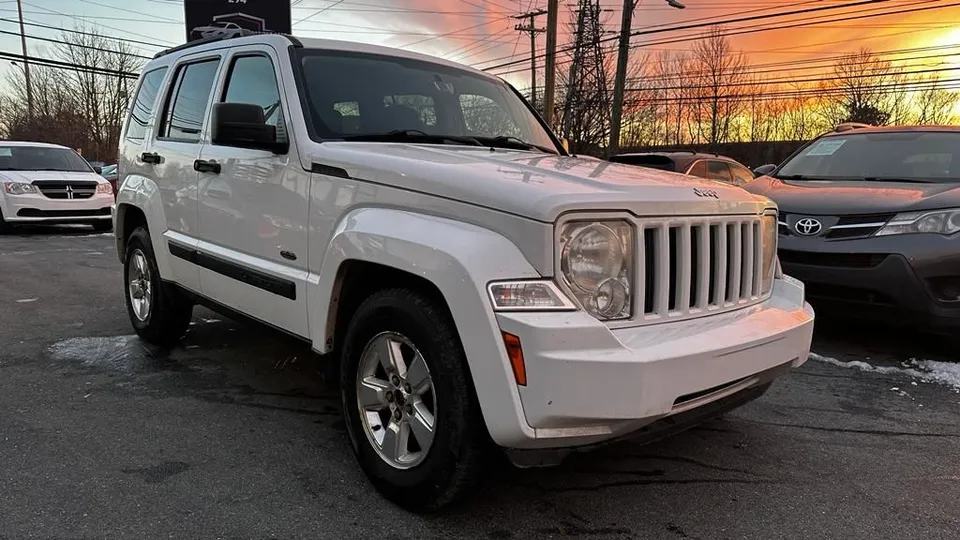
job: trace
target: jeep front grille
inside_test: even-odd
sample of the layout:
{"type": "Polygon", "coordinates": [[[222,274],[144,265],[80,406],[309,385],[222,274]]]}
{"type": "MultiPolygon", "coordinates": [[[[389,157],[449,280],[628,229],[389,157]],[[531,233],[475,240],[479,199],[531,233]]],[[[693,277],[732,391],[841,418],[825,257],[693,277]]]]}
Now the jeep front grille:
{"type": "Polygon", "coordinates": [[[704,314],[735,309],[761,300],[761,216],[713,216],[697,218],[673,218],[658,220],[642,220],[638,222],[639,253],[640,263],[637,270],[635,321],[650,322],[689,318],[704,314]]]}

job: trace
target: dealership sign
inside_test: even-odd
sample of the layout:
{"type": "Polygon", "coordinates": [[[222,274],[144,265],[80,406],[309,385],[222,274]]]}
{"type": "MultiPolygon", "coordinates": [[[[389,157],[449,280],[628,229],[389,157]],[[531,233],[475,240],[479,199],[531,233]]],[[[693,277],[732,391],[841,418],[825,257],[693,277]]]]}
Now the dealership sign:
{"type": "Polygon", "coordinates": [[[291,33],[291,15],[290,0],[184,0],[187,41],[206,38],[227,36],[241,33],[245,30],[269,33],[291,33]]]}

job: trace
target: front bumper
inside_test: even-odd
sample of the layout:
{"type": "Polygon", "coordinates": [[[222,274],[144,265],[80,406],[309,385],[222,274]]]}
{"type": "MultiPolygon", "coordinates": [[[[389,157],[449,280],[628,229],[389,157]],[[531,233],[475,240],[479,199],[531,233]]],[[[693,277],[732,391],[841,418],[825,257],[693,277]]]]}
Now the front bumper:
{"type": "Polygon", "coordinates": [[[632,433],[657,420],[690,411],[751,388],[762,386],[791,368],[803,364],[809,355],[814,319],[813,309],[803,301],[803,284],[788,278],[775,281],[774,293],[766,302],[737,311],[672,323],[613,330],[584,313],[500,313],[497,317],[501,329],[520,337],[525,362],[528,385],[520,388],[522,415],[534,435],[499,443],[513,449],[567,448],[594,444],[632,433]]]}
{"type": "Polygon", "coordinates": [[[89,222],[112,219],[111,207],[115,201],[111,194],[98,193],[87,199],[50,199],[41,194],[11,195],[6,193],[3,210],[3,220],[12,223],[54,223],[89,222]]]}
{"type": "Polygon", "coordinates": [[[950,237],[928,234],[916,234],[829,242],[815,239],[780,237],[780,259],[784,272],[804,282],[808,299],[813,305],[829,311],[848,312],[859,318],[892,322],[908,322],[930,327],[947,328],[960,328],[960,300],[948,300],[950,283],[955,290],[960,284],[960,234],[950,237]]]}

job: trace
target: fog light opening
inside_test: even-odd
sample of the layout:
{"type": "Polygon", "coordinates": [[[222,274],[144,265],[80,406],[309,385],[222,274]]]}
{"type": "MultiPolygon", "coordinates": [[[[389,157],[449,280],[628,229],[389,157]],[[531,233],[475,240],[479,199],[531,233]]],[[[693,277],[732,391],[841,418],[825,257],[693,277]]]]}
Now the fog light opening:
{"type": "Polygon", "coordinates": [[[939,300],[945,302],[960,302],[960,276],[946,276],[942,277],[935,277],[928,280],[934,293],[939,300]]]}

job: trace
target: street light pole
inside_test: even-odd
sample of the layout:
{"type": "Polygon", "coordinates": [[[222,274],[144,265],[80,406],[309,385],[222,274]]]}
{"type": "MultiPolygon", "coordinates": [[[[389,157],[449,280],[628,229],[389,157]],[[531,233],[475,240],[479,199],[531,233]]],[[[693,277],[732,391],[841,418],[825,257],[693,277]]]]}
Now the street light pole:
{"type": "MultiPolygon", "coordinates": [[[[608,157],[616,153],[619,147],[621,130],[622,113],[625,89],[625,81],[628,63],[633,11],[636,7],[638,0],[624,0],[623,5],[616,74],[615,79],[611,121],[610,140],[608,147],[608,157]]],[[[666,0],[667,4],[673,8],[684,9],[685,5],[677,0],[666,0]]]]}
{"type": "Polygon", "coordinates": [[[17,4],[19,19],[20,32],[23,60],[23,67],[25,78],[26,92],[28,112],[28,119],[32,120],[33,114],[33,97],[29,64],[27,57],[27,48],[22,7],[22,0],[17,0],[17,4]]]}

